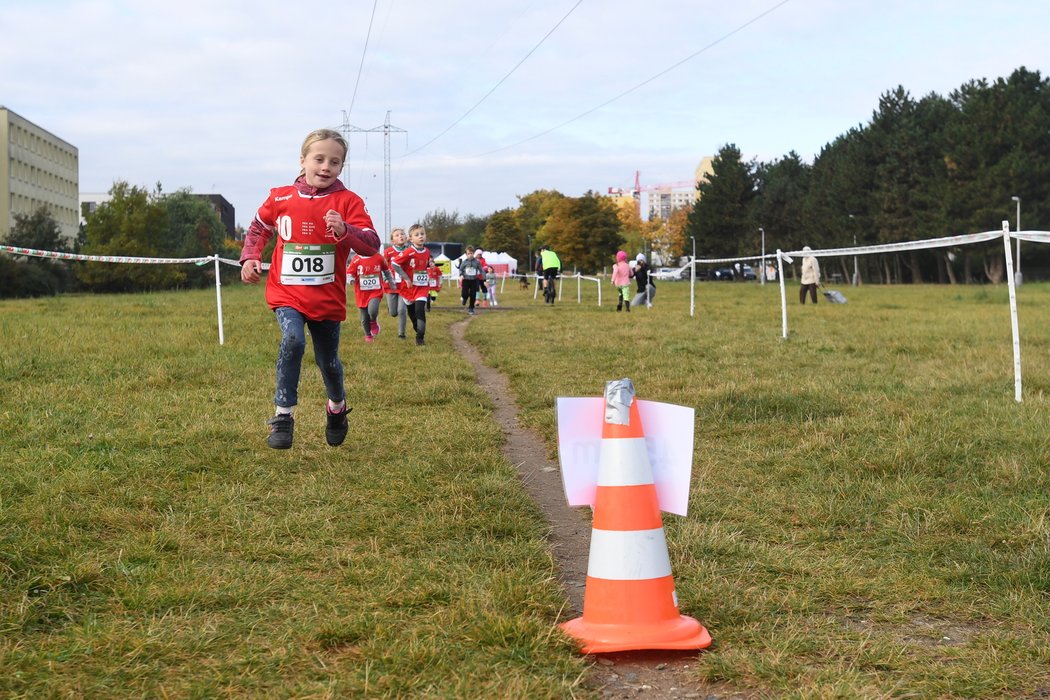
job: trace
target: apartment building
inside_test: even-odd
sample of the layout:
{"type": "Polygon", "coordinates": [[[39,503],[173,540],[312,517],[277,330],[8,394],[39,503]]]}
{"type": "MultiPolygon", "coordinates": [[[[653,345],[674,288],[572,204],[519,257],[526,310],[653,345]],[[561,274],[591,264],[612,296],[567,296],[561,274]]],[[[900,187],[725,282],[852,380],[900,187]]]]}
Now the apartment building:
{"type": "Polygon", "coordinates": [[[46,206],[57,223],[63,237],[72,242],[77,235],[80,216],[78,203],[79,191],[79,155],[76,147],[0,104],[0,239],[6,239],[13,227],[16,215],[29,216],[42,206],[46,206]]]}

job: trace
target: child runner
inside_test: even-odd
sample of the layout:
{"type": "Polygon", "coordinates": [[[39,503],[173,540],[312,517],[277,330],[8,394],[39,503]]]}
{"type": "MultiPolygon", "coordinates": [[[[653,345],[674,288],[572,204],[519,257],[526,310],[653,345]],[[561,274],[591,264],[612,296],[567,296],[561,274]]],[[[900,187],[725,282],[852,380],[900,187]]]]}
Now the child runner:
{"type": "MultiPolygon", "coordinates": [[[[487,267],[487,262],[484,256],[484,252],[480,247],[475,250],[474,258],[477,260],[481,270],[481,274],[478,279],[477,300],[483,302],[487,298],[488,288],[487,288],[485,271],[487,267]]],[[[487,306],[487,303],[482,303],[482,307],[487,306]]]]}
{"type": "Polygon", "coordinates": [[[631,286],[630,279],[634,276],[634,272],[627,262],[627,253],[621,250],[616,253],[616,262],[612,268],[611,282],[618,291],[618,304],[616,310],[620,312],[626,303],[626,310],[629,314],[631,305],[630,294],[630,290],[631,286]]]}
{"type": "Polygon", "coordinates": [[[272,235],[278,234],[265,289],[266,302],[274,312],[282,334],[276,365],[275,416],[268,422],[270,429],[267,441],[270,448],[285,449],[292,447],[294,424],[293,412],[298,402],[298,388],[305,345],[305,327],[309,328],[315,355],[327,395],[325,441],[333,447],[344,443],[348,428],[343,366],[339,358],[340,326],[346,315],[346,265],[351,247],[368,256],[378,251],[380,242],[364,203],[358,195],[346,189],[338,177],[344,165],[348,149],[345,139],[334,130],[321,129],[311,132],[301,144],[300,173],[293,185],[274,188],[258,211],[246,235],[240,259],[242,281],[251,284],[259,282],[262,268],[261,253],[272,235]]]}
{"type": "Polygon", "coordinates": [[[458,266],[461,279],[461,287],[462,305],[468,305],[468,314],[475,315],[475,305],[479,281],[483,276],[483,271],[480,265],[474,257],[474,250],[473,246],[468,246],[463,259],[459,262],[458,266]]]}
{"type": "MultiPolygon", "coordinates": [[[[388,281],[386,291],[386,298],[390,317],[398,317],[398,336],[401,340],[406,338],[407,308],[401,294],[408,283],[396,271],[392,270],[392,281],[388,281]]],[[[393,257],[407,248],[406,233],[400,228],[396,228],[390,233],[391,245],[384,250],[383,254],[389,264],[393,257]]]]}
{"type": "Polygon", "coordinates": [[[441,288],[442,278],[442,270],[437,264],[433,257],[430,264],[427,269],[429,278],[429,292],[427,298],[427,311],[431,311],[432,303],[437,300],[441,288]]]}
{"type": "Polygon", "coordinates": [[[496,277],[494,269],[491,265],[485,268],[485,281],[487,289],[486,296],[486,304],[494,307],[499,305],[496,298],[496,277]]]}
{"type": "Polygon", "coordinates": [[[394,256],[391,261],[391,266],[400,267],[407,282],[407,286],[401,294],[407,305],[407,312],[416,334],[416,345],[425,345],[426,317],[426,300],[429,293],[429,275],[427,270],[431,261],[430,251],[425,247],[427,233],[421,224],[415,224],[409,228],[409,247],[394,256]]]}
{"type": "Polygon", "coordinates": [[[379,333],[380,327],[377,319],[381,300],[383,295],[382,280],[384,273],[389,275],[389,269],[386,260],[382,254],[377,253],[367,256],[357,255],[352,258],[347,268],[348,280],[352,280],[355,286],[355,299],[364,333],[364,340],[370,344],[379,333]]]}

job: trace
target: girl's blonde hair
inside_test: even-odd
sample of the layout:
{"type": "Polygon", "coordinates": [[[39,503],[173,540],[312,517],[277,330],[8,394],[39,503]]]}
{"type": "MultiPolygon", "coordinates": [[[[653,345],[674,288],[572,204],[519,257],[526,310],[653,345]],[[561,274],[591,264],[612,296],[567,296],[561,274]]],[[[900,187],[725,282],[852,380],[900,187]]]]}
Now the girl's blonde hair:
{"type": "Polygon", "coordinates": [[[302,144],[301,151],[301,156],[306,157],[311,146],[318,141],[329,140],[334,140],[339,144],[343,151],[343,158],[344,162],[348,153],[348,145],[346,141],[340,133],[331,129],[318,129],[309,133],[302,144]]]}

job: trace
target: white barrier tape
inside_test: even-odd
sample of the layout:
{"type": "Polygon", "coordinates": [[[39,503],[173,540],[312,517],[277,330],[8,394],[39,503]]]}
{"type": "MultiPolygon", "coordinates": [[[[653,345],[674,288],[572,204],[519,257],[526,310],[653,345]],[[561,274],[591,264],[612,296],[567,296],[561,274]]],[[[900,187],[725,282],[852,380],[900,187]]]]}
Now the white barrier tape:
{"type": "MultiPolygon", "coordinates": [[[[995,240],[1003,235],[1000,230],[978,233],[915,241],[865,246],[824,249],[784,251],[783,255],[791,257],[809,255],[815,257],[848,256],[886,253],[965,245],[995,240]]],[[[1034,242],[1050,243],[1050,232],[1038,231],[1026,231],[1018,233],[1010,233],[1011,237],[1034,242]]],[[[696,258],[694,262],[702,264],[710,264],[740,262],[764,259],[762,255],[727,258],[696,258]]],[[[767,259],[776,259],[776,253],[769,253],[763,256],[767,259]]]]}
{"type": "Polygon", "coordinates": [[[191,258],[160,258],[125,256],[89,255],[40,250],[4,245],[0,245],[0,251],[7,252],[13,254],[52,259],[120,263],[167,264],[195,263],[202,264],[215,260],[214,256],[191,258]]]}
{"type": "Polygon", "coordinates": [[[1044,231],[1023,231],[1010,234],[1011,238],[1033,242],[1042,243],[1050,243],[1050,232],[1044,231]]]}
{"type": "MultiPolygon", "coordinates": [[[[239,270],[242,266],[242,263],[236,260],[219,257],[219,262],[232,266],[237,267],[239,270]]],[[[270,270],[271,265],[270,263],[263,262],[261,270],[266,271],[270,270]]]]}
{"type": "Polygon", "coordinates": [[[803,257],[808,256],[819,257],[876,254],[945,247],[952,247],[983,242],[1002,238],[1002,231],[990,231],[988,232],[914,241],[848,248],[838,248],[804,251],[800,250],[790,251],[785,251],[783,255],[803,257]]]}

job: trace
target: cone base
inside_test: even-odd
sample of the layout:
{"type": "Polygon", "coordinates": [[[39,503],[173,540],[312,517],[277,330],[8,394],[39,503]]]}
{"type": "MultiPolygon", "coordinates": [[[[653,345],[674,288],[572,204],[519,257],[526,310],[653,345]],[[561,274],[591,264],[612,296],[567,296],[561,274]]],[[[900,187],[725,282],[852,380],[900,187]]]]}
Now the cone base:
{"type": "Polygon", "coordinates": [[[568,634],[582,643],[581,652],[585,654],[653,649],[682,650],[707,648],[713,640],[704,626],[693,618],[683,615],[675,619],[655,624],[638,625],[610,624],[598,624],[587,622],[582,616],[559,625],[568,634]]]}

